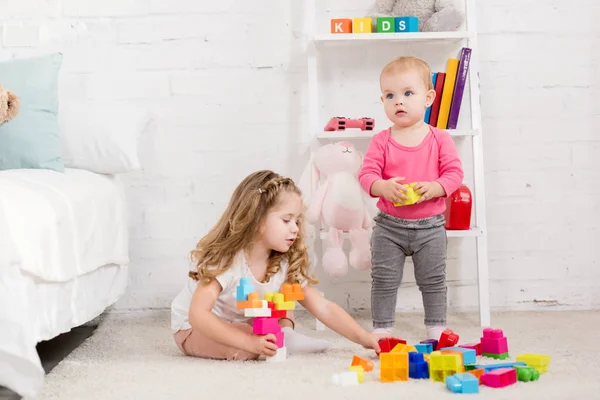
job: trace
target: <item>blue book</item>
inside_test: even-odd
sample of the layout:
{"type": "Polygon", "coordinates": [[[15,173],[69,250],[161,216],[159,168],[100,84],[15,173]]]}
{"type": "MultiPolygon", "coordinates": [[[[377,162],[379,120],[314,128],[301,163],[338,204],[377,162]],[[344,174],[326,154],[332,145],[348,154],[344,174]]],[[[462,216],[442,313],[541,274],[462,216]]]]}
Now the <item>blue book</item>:
{"type": "MultiPolygon", "coordinates": [[[[430,119],[431,108],[432,106],[430,105],[426,110],[424,118],[425,123],[429,123],[430,119]]],[[[434,89],[436,85],[437,75],[438,73],[436,72],[434,73],[432,73],[432,83],[434,89]]]]}

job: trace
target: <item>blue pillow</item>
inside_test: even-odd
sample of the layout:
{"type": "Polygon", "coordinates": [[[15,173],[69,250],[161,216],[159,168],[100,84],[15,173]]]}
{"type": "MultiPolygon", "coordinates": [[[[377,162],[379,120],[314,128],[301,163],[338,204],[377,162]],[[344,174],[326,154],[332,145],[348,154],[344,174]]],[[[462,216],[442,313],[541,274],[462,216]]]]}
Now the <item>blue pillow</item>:
{"type": "Polygon", "coordinates": [[[25,59],[18,59],[0,62],[0,83],[4,88],[13,92],[20,98],[20,109],[15,118],[0,125],[0,170],[28,168],[33,169],[48,169],[63,172],[64,167],[57,114],[58,110],[58,76],[62,61],[62,52],[49,55],[25,59]]]}

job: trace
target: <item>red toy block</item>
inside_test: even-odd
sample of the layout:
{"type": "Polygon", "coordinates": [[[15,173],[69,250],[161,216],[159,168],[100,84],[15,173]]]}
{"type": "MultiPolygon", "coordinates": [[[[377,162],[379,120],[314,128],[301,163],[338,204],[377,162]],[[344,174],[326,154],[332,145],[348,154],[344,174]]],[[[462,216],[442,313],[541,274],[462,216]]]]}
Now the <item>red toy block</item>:
{"type": "Polygon", "coordinates": [[[503,336],[503,331],[500,329],[487,328],[483,330],[483,337],[481,337],[481,353],[497,354],[497,355],[501,354],[508,353],[507,338],[503,336]]]}
{"type": "Polygon", "coordinates": [[[458,347],[464,348],[471,349],[475,350],[476,354],[476,356],[480,356],[481,354],[481,343],[478,343],[474,344],[467,344],[459,345],[458,347]]]}
{"type": "Polygon", "coordinates": [[[499,388],[505,387],[516,383],[517,379],[516,369],[512,368],[499,368],[483,374],[480,380],[482,384],[488,386],[488,387],[499,388]]]}
{"type": "Polygon", "coordinates": [[[270,317],[257,317],[253,319],[253,333],[259,335],[264,335],[272,333],[275,334],[281,332],[280,326],[278,322],[278,318],[270,317]]]}
{"type": "Polygon", "coordinates": [[[449,329],[446,329],[441,333],[436,350],[439,350],[446,347],[452,347],[457,346],[459,340],[459,336],[449,329]]]}
{"type": "Polygon", "coordinates": [[[402,339],[398,338],[383,338],[378,341],[378,343],[381,349],[381,352],[376,352],[377,356],[381,353],[388,353],[398,344],[406,344],[406,341],[402,339]]]}
{"type": "Polygon", "coordinates": [[[325,127],[324,131],[342,131],[346,129],[355,128],[359,129],[363,131],[371,131],[374,129],[375,123],[374,119],[370,118],[353,119],[342,117],[332,117],[328,122],[325,127]]]}
{"type": "Polygon", "coordinates": [[[268,302],[268,306],[271,310],[271,317],[278,318],[285,318],[287,315],[287,310],[276,310],[275,305],[276,304],[272,302],[268,302]]]}

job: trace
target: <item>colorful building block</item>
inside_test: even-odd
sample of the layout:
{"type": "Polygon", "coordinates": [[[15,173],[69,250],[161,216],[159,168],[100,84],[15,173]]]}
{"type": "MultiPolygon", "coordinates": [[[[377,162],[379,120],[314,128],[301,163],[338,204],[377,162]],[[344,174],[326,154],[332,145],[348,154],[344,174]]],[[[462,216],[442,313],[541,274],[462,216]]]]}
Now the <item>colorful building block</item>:
{"type": "Polygon", "coordinates": [[[358,379],[359,383],[363,383],[364,381],[364,369],[362,366],[358,365],[359,366],[351,366],[348,368],[351,372],[352,371],[356,372],[358,379]]]}
{"type": "Polygon", "coordinates": [[[403,352],[404,353],[417,352],[416,348],[413,346],[402,343],[400,343],[395,346],[394,346],[390,352],[395,353],[403,352]]]}
{"type": "Polygon", "coordinates": [[[284,345],[284,347],[279,347],[275,355],[270,357],[266,357],[266,362],[269,363],[276,363],[285,361],[287,358],[287,349],[284,345]]]}
{"type": "Polygon", "coordinates": [[[463,362],[465,365],[470,364],[474,364],[477,362],[476,359],[476,354],[475,350],[458,347],[446,347],[439,350],[444,351],[450,351],[459,352],[463,354],[463,362]]]}
{"type": "Polygon", "coordinates": [[[517,373],[517,380],[525,382],[534,381],[538,380],[540,376],[540,373],[534,367],[526,366],[515,366],[514,368],[516,369],[517,373]]]}
{"type": "Polygon", "coordinates": [[[415,379],[429,379],[429,368],[428,364],[424,359],[424,353],[419,353],[412,352],[408,353],[409,359],[409,377],[415,379]]]}
{"type": "Polygon", "coordinates": [[[358,385],[359,381],[358,374],[354,371],[347,371],[340,373],[333,375],[331,380],[334,385],[343,387],[348,386],[358,385]]]}
{"type": "Polygon", "coordinates": [[[338,19],[331,19],[330,25],[331,33],[334,34],[347,34],[352,33],[353,29],[352,23],[352,19],[342,18],[338,19]]]}
{"type": "Polygon", "coordinates": [[[372,18],[354,18],[353,21],[353,33],[359,34],[362,33],[371,33],[372,31],[372,18]]]}
{"type": "Polygon", "coordinates": [[[481,377],[485,372],[485,370],[481,368],[477,368],[479,369],[473,369],[467,372],[471,374],[477,378],[480,383],[481,381],[481,377]]]}
{"type": "Polygon", "coordinates": [[[352,366],[361,366],[364,370],[366,372],[370,372],[374,369],[374,365],[373,362],[355,355],[352,360],[351,365],[352,366]]]}
{"type": "Polygon", "coordinates": [[[284,296],[282,293],[275,293],[273,297],[273,302],[275,305],[275,309],[278,310],[294,310],[295,308],[295,302],[293,301],[285,301],[284,296]]]}
{"type": "Polygon", "coordinates": [[[427,339],[429,340],[424,340],[419,343],[424,344],[431,344],[432,346],[432,351],[433,351],[437,350],[438,342],[438,340],[434,339],[427,339]]]}
{"type": "Polygon", "coordinates": [[[241,278],[238,285],[236,289],[236,300],[239,302],[248,300],[248,295],[255,290],[253,286],[250,282],[249,278],[244,277],[242,278],[241,278]]]}
{"type": "Polygon", "coordinates": [[[501,368],[488,372],[484,373],[481,378],[481,383],[486,386],[496,388],[500,388],[515,384],[517,380],[516,375],[516,369],[512,368],[501,368]]]}
{"type": "Polygon", "coordinates": [[[403,184],[403,185],[407,190],[405,193],[406,197],[407,195],[407,200],[403,200],[402,202],[394,203],[394,206],[399,207],[399,206],[410,205],[414,204],[420,199],[421,195],[417,194],[414,190],[414,187],[416,183],[411,183],[409,184],[403,184]]]}
{"type": "Polygon", "coordinates": [[[449,329],[446,329],[441,333],[436,350],[439,350],[446,347],[453,347],[457,345],[459,340],[459,336],[449,329]]]}
{"type": "Polygon", "coordinates": [[[418,18],[413,16],[406,16],[402,17],[395,17],[395,32],[419,32],[418,22],[418,18]]]}
{"type": "Polygon", "coordinates": [[[443,354],[439,351],[435,351],[430,354],[429,371],[430,378],[438,382],[445,382],[446,377],[463,371],[463,365],[461,359],[461,355],[458,353],[451,353],[443,354]]]}
{"type": "Polygon", "coordinates": [[[285,302],[294,301],[299,301],[304,300],[304,294],[302,288],[300,284],[283,284],[281,288],[281,293],[283,294],[285,302]]]}
{"type": "Polygon", "coordinates": [[[481,344],[479,343],[470,343],[472,344],[467,344],[459,345],[458,347],[464,348],[471,349],[475,350],[476,354],[476,356],[480,356],[481,354],[481,344]]]}
{"type": "Polygon", "coordinates": [[[380,378],[381,382],[407,381],[409,376],[408,377],[409,370],[408,353],[393,353],[389,352],[380,354],[380,378]]]}
{"type": "Polygon", "coordinates": [[[519,362],[521,361],[517,362],[507,362],[503,363],[487,364],[476,364],[472,367],[475,369],[484,369],[486,373],[496,369],[507,368],[513,368],[517,366],[524,366],[528,365],[524,362],[519,362]]]}
{"type": "Polygon", "coordinates": [[[418,343],[420,344],[415,344],[414,347],[416,348],[417,352],[422,353],[428,354],[432,352],[433,351],[433,347],[431,343],[418,343]]]}
{"type": "Polygon", "coordinates": [[[262,308],[262,301],[261,301],[257,292],[252,292],[247,295],[247,300],[243,301],[237,301],[237,309],[259,308],[262,308]]]}
{"type": "Polygon", "coordinates": [[[377,32],[380,33],[394,33],[395,31],[395,18],[393,17],[377,17],[377,32]]]}
{"type": "Polygon", "coordinates": [[[378,340],[378,343],[381,349],[381,351],[375,354],[380,355],[380,353],[386,353],[390,352],[398,343],[406,344],[406,341],[402,339],[396,338],[386,338],[378,340]]]}
{"type": "Polygon", "coordinates": [[[446,377],[445,383],[447,388],[454,393],[470,394],[479,393],[479,380],[473,375],[469,373],[461,373],[446,377]]]}
{"type": "Polygon", "coordinates": [[[285,318],[287,315],[287,311],[285,310],[276,310],[275,307],[275,303],[271,302],[268,302],[268,306],[271,310],[271,317],[280,318],[285,318]]]}
{"type": "Polygon", "coordinates": [[[245,308],[244,311],[244,315],[247,317],[271,317],[271,309],[270,309],[266,300],[262,300],[262,306],[259,308],[245,308]]]}
{"type": "Polygon", "coordinates": [[[483,335],[481,338],[481,350],[482,356],[494,358],[503,360],[509,358],[507,339],[503,334],[503,330],[499,329],[485,328],[483,331],[483,335]]]}
{"type": "Polygon", "coordinates": [[[546,372],[547,372],[551,359],[549,355],[537,354],[521,354],[516,357],[516,361],[525,362],[527,366],[534,367],[540,374],[546,372]]]}
{"type": "Polygon", "coordinates": [[[281,329],[277,318],[269,317],[258,317],[253,319],[253,333],[257,335],[275,334],[281,332],[281,329]]]}

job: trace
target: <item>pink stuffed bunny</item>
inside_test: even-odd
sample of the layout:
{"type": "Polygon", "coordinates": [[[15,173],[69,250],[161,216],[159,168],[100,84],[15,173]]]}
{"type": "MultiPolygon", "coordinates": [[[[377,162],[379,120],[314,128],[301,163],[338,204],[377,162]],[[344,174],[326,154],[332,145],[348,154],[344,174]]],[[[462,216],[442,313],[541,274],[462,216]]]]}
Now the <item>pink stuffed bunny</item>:
{"type": "Polygon", "coordinates": [[[326,249],[323,255],[322,265],[324,270],[331,276],[344,276],[348,270],[348,261],[342,247],[344,241],[343,233],[348,232],[351,245],[351,250],[349,256],[350,265],[359,270],[365,270],[371,268],[371,257],[369,235],[367,229],[372,225],[372,220],[368,212],[363,192],[357,178],[363,157],[350,142],[338,142],[323,146],[317,150],[314,160],[314,168],[318,183],[321,173],[325,178],[325,182],[319,185],[309,205],[306,215],[307,221],[313,224],[320,220],[329,229],[326,249]]]}

